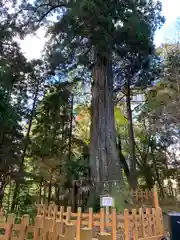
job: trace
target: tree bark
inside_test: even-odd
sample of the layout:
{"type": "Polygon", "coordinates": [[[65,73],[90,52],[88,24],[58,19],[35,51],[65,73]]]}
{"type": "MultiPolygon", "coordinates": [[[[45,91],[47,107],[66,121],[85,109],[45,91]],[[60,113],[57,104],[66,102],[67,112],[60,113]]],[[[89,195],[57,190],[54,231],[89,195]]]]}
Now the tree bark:
{"type": "Polygon", "coordinates": [[[51,170],[49,185],[48,186],[48,200],[47,198],[48,206],[51,200],[52,190],[52,174],[53,174],[51,170]]]}
{"type": "Polygon", "coordinates": [[[12,182],[10,179],[9,185],[9,189],[8,194],[7,204],[8,206],[7,207],[9,213],[10,207],[10,201],[12,189],[12,182]]]}
{"type": "Polygon", "coordinates": [[[68,148],[69,151],[68,158],[69,162],[71,159],[72,145],[72,138],[73,124],[73,112],[74,98],[72,94],[71,98],[71,102],[70,105],[71,103],[70,117],[70,121],[69,136],[69,150],[68,148]]]}
{"type": "Polygon", "coordinates": [[[90,155],[91,178],[93,182],[99,182],[110,181],[114,180],[123,182],[123,181],[118,154],[116,146],[116,139],[115,128],[114,113],[113,90],[112,65],[111,61],[95,53],[95,61],[92,72],[93,76],[92,91],[92,111],[91,132],[90,155]]]}
{"type": "Polygon", "coordinates": [[[1,175],[0,184],[0,210],[2,207],[3,200],[4,194],[4,192],[6,184],[6,176],[5,178],[4,174],[1,175]]]}
{"type": "Polygon", "coordinates": [[[137,187],[137,180],[136,165],[136,161],[135,144],[134,132],[133,125],[132,115],[131,104],[131,94],[130,85],[130,81],[128,78],[127,82],[126,93],[126,104],[127,110],[128,128],[129,142],[130,160],[130,187],[135,190],[137,187]]]}
{"type": "Polygon", "coordinates": [[[38,203],[41,204],[42,202],[42,192],[43,182],[43,178],[42,176],[39,184],[39,198],[38,203]]]}
{"type": "Polygon", "coordinates": [[[156,162],[156,160],[153,153],[152,158],[153,156],[154,169],[155,167],[156,180],[158,184],[160,192],[160,193],[163,199],[165,197],[163,188],[159,173],[158,168],[156,162]]]}
{"type": "Polygon", "coordinates": [[[121,139],[119,135],[118,138],[118,147],[119,155],[120,163],[123,169],[127,179],[127,180],[130,185],[130,174],[129,167],[125,158],[122,152],[121,141],[121,139]]]}
{"type": "Polygon", "coordinates": [[[60,205],[60,186],[57,184],[55,187],[55,201],[56,205],[60,205]]]}
{"type": "Polygon", "coordinates": [[[73,182],[72,195],[72,202],[73,212],[76,212],[77,211],[78,203],[78,191],[79,189],[76,181],[73,182]]]}

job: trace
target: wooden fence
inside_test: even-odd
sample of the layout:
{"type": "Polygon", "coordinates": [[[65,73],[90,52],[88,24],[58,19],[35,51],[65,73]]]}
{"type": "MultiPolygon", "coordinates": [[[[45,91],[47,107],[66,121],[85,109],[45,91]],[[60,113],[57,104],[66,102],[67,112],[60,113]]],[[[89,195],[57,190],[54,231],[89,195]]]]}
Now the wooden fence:
{"type": "Polygon", "coordinates": [[[136,202],[152,201],[153,201],[153,190],[147,190],[140,189],[132,191],[133,198],[134,198],[136,202]]]}
{"type": "MultiPolygon", "coordinates": [[[[66,206],[73,206],[75,205],[79,207],[82,207],[87,204],[87,200],[89,196],[90,192],[88,190],[86,193],[82,191],[81,187],[80,186],[77,190],[78,192],[76,196],[73,195],[74,190],[72,189],[70,189],[71,194],[66,198],[68,199],[64,199],[64,195],[60,195],[60,197],[59,204],[62,205],[66,204],[66,206]],[[74,203],[76,202],[76,204],[74,203]],[[74,197],[71,197],[72,196],[74,197]],[[76,198],[76,201],[75,200],[76,198]]],[[[154,188],[150,189],[150,190],[139,188],[137,190],[131,191],[131,193],[134,199],[134,201],[139,207],[145,202],[151,205],[154,203],[154,188]]],[[[38,198],[35,200],[39,203],[45,204],[49,204],[49,203],[46,195],[46,197],[40,199],[38,198]]]]}
{"type": "Polygon", "coordinates": [[[87,228],[92,230],[91,234],[94,238],[98,238],[99,233],[102,234],[107,233],[111,235],[107,239],[117,240],[115,239],[124,240],[135,240],[139,239],[144,240],[158,240],[162,238],[164,234],[164,229],[162,212],[160,207],[154,208],[148,209],[150,208],[145,209],[141,208],[137,210],[132,208],[132,211],[125,209],[123,214],[117,214],[115,209],[112,209],[107,215],[105,209],[101,208],[100,213],[93,213],[93,211],[90,207],[89,212],[85,213],[81,213],[81,209],[79,207],[77,213],[71,212],[71,207],[67,207],[66,212],[64,207],[61,206],[59,210],[56,205],[52,205],[48,207],[44,205],[40,205],[38,208],[38,217],[42,217],[44,219],[52,219],[53,222],[62,222],[70,224],[70,223],[76,226],[76,240],[80,240],[80,235],[81,229],[87,228]]]}
{"type": "Polygon", "coordinates": [[[154,186],[153,189],[149,190],[138,189],[134,191],[132,191],[132,194],[135,200],[136,204],[143,204],[144,202],[148,202],[156,208],[159,207],[159,201],[158,194],[156,186],[154,186]]]}
{"type": "Polygon", "coordinates": [[[143,208],[128,210],[126,208],[122,214],[116,213],[116,209],[109,209],[108,214],[103,207],[101,208],[99,213],[94,213],[91,207],[89,211],[84,213],[80,207],[76,213],[71,212],[71,207],[67,207],[66,210],[62,205],[60,208],[54,204],[49,206],[43,205],[38,205],[37,214],[32,224],[30,224],[30,220],[28,215],[23,216],[20,223],[15,222],[15,215],[9,213],[6,218],[2,212],[0,212],[0,240],[75,240],[90,240],[94,239],[105,240],[160,240],[164,235],[164,229],[162,212],[158,202],[157,191],[153,191],[153,197],[156,208],[149,208],[143,209],[143,208]]]}
{"type": "Polygon", "coordinates": [[[0,239],[3,240],[52,240],[62,239],[67,240],[91,240],[95,238],[102,240],[151,240],[160,240],[163,236],[164,233],[161,209],[146,209],[145,213],[142,208],[139,211],[133,210],[131,214],[126,208],[123,215],[117,215],[114,208],[109,216],[105,215],[104,209],[101,209],[100,214],[94,214],[90,208],[88,213],[81,213],[81,208],[79,208],[77,213],[72,213],[69,207],[66,212],[63,211],[63,207],[61,207],[61,211],[48,212],[48,216],[44,215],[37,215],[33,225],[29,225],[29,216],[25,215],[22,218],[21,223],[15,225],[15,217],[13,214],[9,214],[6,222],[0,224],[0,233],[1,231],[0,239]]]}
{"type": "MultiPolygon", "coordinates": [[[[132,190],[131,193],[133,197],[133,199],[137,206],[138,205],[143,205],[143,203],[148,203],[153,206],[156,207],[158,206],[154,205],[159,201],[155,200],[158,199],[158,195],[156,187],[155,187],[150,190],[136,189],[138,190],[132,190]]],[[[82,206],[81,202],[83,201],[78,201],[77,206],[82,206]]],[[[44,201],[41,202],[37,201],[40,203],[45,204],[44,201]]],[[[70,202],[69,205],[72,205],[70,202]]]]}

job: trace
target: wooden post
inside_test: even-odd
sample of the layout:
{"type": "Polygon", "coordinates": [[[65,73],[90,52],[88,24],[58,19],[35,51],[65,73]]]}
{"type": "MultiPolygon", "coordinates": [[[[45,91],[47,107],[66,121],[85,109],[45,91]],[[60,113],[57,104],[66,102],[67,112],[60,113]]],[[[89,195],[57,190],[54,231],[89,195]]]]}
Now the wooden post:
{"type": "Polygon", "coordinates": [[[105,233],[99,233],[98,236],[98,240],[112,240],[112,238],[111,234],[107,233],[103,232],[105,233]]]}
{"type": "Polygon", "coordinates": [[[71,207],[69,207],[71,206],[67,207],[66,216],[66,223],[70,223],[71,221],[71,207]]]}
{"type": "Polygon", "coordinates": [[[92,240],[92,228],[82,228],[80,231],[80,240],[92,240]]]}
{"type": "Polygon", "coordinates": [[[56,219],[57,217],[57,213],[58,209],[57,205],[53,204],[51,207],[51,209],[49,213],[51,215],[48,217],[52,217],[53,221],[52,231],[54,231],[56,219]]]}
{"type": "Polygon", "coordinates": [[[64,230],[64,223],[65,225],[64,220],[64,206],[61,206],[60,209],[60,219],[59,219],[61,223],[60,228],[60,234],[63,234],[64,230]]]}
{"type": "Polygon", "coordinates": [[[60,216],[60,221],[63,221],[63,217],[64,215],[63,216],[64,212],[64,206],[61,206],[60,209],[60,214],[59,218],[60,216]]]}
{"type": "Polygon", "coordinates": [[[15,221],[15,215],[13,214],[8,214],[7,219],[7,224],[6,222],[7,226],[5,232],[5,240],[9,240],[11,236],[12,232],[12,228],[15,221]]]}
{"type": "Polygon", "coordinates": [[[0,217],[3,217],[4,216],[4,212],[3,208],[0,208],[0,217]]]}
{"type": "Polygon", "coordinates": [[[88,228],[92,228],[93,224],[93,209],[91,208],[89,208],[89,212],[88,221],[88,228]]]}
{"type": "Polygon", "coordinates": [[[3,208],[1,208],[0,211],[0,222],[2,222],[2,223],[6,222],[6,216],[5,216],[3,208]]]}
{"type": "Polygon", "coordinates": [[[116,236],[117,226],[117,220],[116,209],[112,209],[112,240],[116,240],[116,236]]]}
{"type": "Polygon", "coordinates": [[[74,240],[75,232],[75,226],[71,223],[66,223],[65,230],[65,238],[63,239],[68,240],[74,240]]]}
{"type": "Polygon", "coordinates": [[[149,208],[146,208],[146,213],[147,223],[148,237],[152,237],[153,236],[152,229],[153,231],[152,226],[152,216],[149,208]]]}
{"type": "Polygon", "coordinates": [[[13,214],[8,214],[7,217],[7,223],[10,224],[14,224],[15,219],[15,215],[13,214]]]}
{"type": "Polygon", "coordinates": [[[157,208],[159,207],[159,203],[157,190],[156,185],[153,187],[153,195],[154,207],[157,208]]]}
{"type": "Polygon", "coordinates": [[[55,220],[56,216],[58,209],[57,205],[53,204],[52,203],[49,213],[49,217],[53,217],[55,220]]]}
{"type": "Polygon", "coordinates": [[[34,236],[33,240],[38,240],[39,238],[39,229],[42,228],[43,223],[42,219],[44,218],[41,216],[36,216],[35,221],[34,232],[34,236]]]}
{"type": "Polygon", "coordinates": [[[160,207],[159,207],[155,209],[156,213],[156,220],[157,232],[160,236],[164,234],[164,225],[163,220],[162,211],[160,207]]]}
{"type": "Polygon", "coordinates": [[[124,240],[129,240],[129,211],[130,210],[126,209],[124,211],[124,240]]]}
{"type": "Polygon", "coordinates": [[[104,212],[104,208],[101,208],[100,213],[100,233],[103,233],[104,231],[104,220],[105,216],[104,212]]]}
{"type": "Polygon", "coordinates": [[[157,231],[156,220],[156,209],[154,208],[152,208],[152,216],[153,222],[154,228],[153,226],[154,232],[152,233],[156,236],[157,235],[157,231]]]}
{"type": "Polygon", "coordinates": [[[47,231],[52,232],[53,228],[53,219],[48,217],[48,218],[45,219],[43,230],[44,229],[47,231]]]}
{"type": "Polygon", "coordinates": [[[45,205],[45,217],[48,217],[49,210],[49,206],[47,202],[45,205]]]}
{"type": "Polygon", "coordinates": [[[142,235],[143,238],[147,237],[146,236],[145,227],[146,227],[144,215],[144,210],[145,209],[141,208],[139,210],[139,215],[141,223],[142,235]]]}
{"type": "Polygon", "coordinates": [[[105,221],[105,225],[107,223],[108,225],[109,221],[109,215],[110,211],[109,206],[106,206],[105,209],[105,217],[106,215],[105,221]]]}
{"type": "Polygon", "coordinates": [[[24,240],[26,235],[27,226],[29,225],[29,216],[27,215],[23,215],[22,219],[21,220],[21,224],[19,238],[20,240],[24,240]]]}
{"type": "Polygon", "coordinates": [[[78,207],[77,215],[76,228],[76,240],[80,240],[80,235],[81,221],[81,207],[78,207]]]}
{"type": "Polygon", "coordinates": [[[134,238],[135,240],[138,236],[138,227],[137,214],[136,209],[132,209],[132,217],[134,224],[134,228],[133,235],[134,233],[134,238]]]}
{"type": "Polygon", "coordinates": [[[52,232],[53,220],[50,218],[45,218],[42,231],[42,239],[44,240],[48,240],[49,238],[49,233],[52,232]]]}
{"type": "Polygon", "coordinates": [[[45,218],[46,214],[46,211],[47,207],[44,203],[44,205],[41,205],[41,207],[39,211],[39,215],[44,216],[45,218]]]}
{"type": "Polygon", "coordinates": [[[55,223],[54,228],[54,232],[52,234],[53,237],[52,240],[56,240],[60,238],[58,237],[63,235],[62,231],[61,233],[61,228],[62,222],[59,220],[58,219],[55,223]]]}

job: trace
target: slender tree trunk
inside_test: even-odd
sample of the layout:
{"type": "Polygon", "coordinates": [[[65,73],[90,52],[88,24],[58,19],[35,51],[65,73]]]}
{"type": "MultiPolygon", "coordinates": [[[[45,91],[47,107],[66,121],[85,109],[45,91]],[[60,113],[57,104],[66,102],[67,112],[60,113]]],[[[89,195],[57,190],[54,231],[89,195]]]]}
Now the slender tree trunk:
{"type": "Polygon", "coordinates": [[[75,181],[73,182],[72,195],[72,199],[73,211],[76,212],[77,211],[78,201],[78,189],[79,189],[77,185],[77,182],[75,181]]]}
{"type": "Polygon", "coordinates": [[[1,181],[0,192],[0,210],[2,207],[3,200],[4,194],[4,188],[5,188],[2,182],[1,181]]]}
{"type": "Polygon", "coordinates": [[[155,166],[156,178],[157,182],[159,186],[160,193],[163,199],[165,197],[164,192],[164,191],[160,178],[158,169],[156,165],[156,163],[153,165],[155,166]]]}
{"type": "Polygon", "coordinates": [[[43,179],[42,176],[40,181],[39,188],[39,204],[43,203],[42,202],[42,191],[43,183],[43,179]]]}
{"type": "MultiPolygon", "coordinates": [[[[179,194],[180,192],[180,172],[178,167],[176,174],[176,179],[178,188],[177,191],[178,189],[177,194],[179,194]]],[[[174,152],[173,155],[175,166],[179,166],[179,164],[176,158],[176,154],[174,152]]]]}
{"type": "Polygon", "coordinates": [[[43,190],[43,203],[46,204],[47,204],[47,200],[46,202],[47,198],[46,192],[47,186],[47,184],[45,184],[43,190]]]}
{"type": "Polygon", "coordinates": [[[152,156],[154,167],[156,176],[156,180],[159,187],[160,193],[163,199],[165,197],[164,192],[164,191],[160,177],[158,169],[156,162],[156,159],[155,159],[152,146],[151,145],[152,156]]]}
{"type": "Polygon", "coordinates": [[[11,197],[12,187],[12,182],[10,179],[9,185],[8,198],[7,200],[8,206],[7,208],[9,213],[10,208],[11,197]]]}
{"type": "Polygon", "coordinates": [[[137,180],[136,165],[136,161],[135,144],[134,132],[133,125],[132,115],[131,104],[131,94],[130,85],[130,81],[128,78],[127,83],[126,96],[126,100],[127,114],[128,124],[128,128],[129,142],[130,160],[130,187],[135,190],[137,187],[137,180]]]}
{"type": "Polygon", "coordinates": [[[129,167],[123,154],[122,154],[121,139],[119,135],[118,138],[118,144],[119,156],[120,162],[126,176],[128,182],[130,185],[130,174],[129,167]]]}
{"type": "Polygon", "coordinates": [[[114,112],[113,89],[112,66],[111,61],[106,59],[102,57],[95,53],[95,63],[93,69],[92,97],[92,113],[91,132],[90,155],[91,177],[94,182],[114,181],[114,180],[123,182],[122,174],[116,146],[116,138],[115,127],[114,112]]]}
{"type": "Polygon", "coordinates": [[[48,206],[51,200],[52,190],[52,172],[51,172],[49,184],[48,189],[48,206]]]}
{"type": "Polygon", "coordinates": [[[178,189],[178,195],[180,192],[180,180],[179,173],[177,177],[176,177],[178,189]]]}
{"type": "Polygon", "coordinates": [[[56,205],[59,205],[60,203],[60,197],[59,199],[60,195],[60,188],[58,184],[55,188],[55,201],[56,205]]]}
{"type": "Polygon", "coordinates": [[[173,188],[172,187],[172,183],[170,179],[168,179],[168,192],[170,196],[170,197],[174,197],[173,188]]]}
{"type": "Polygon", "coordinates": [[[5,189],[9,181],[8,179],[9,179],[8,175],[6,178],[6,176],[3,172],[1,175],[0,184],[0,208],[2,208],[3,201],[5,189]]]}
{"type": "Polygon", "coordinates": [[[72,146],[72,137],[73,123],[73,94],[71,97],[71,108],[70,112],[71,110],[70,115],[70,121],[69,136],[69,150],[68,148],[69,152],[68,157],[68,161],[72,160],[71,159],[71,155],[72,149],[71,150],[72,146]]]}
{"type": "MultiPolygon", "coordinates": [[[[18,173],[19,176],[20,175],[24,168],[24,161],[26,154],[27,149],[29,144],[29,137],[31,129],[32,123],[35,113],[36,107],[36,103],[38,98],[39,86],[39,81],[36,87],[34,97],[33,104],[29,121],[29,123],[27,131],[25,138],[23,150],[21,158],[21,160],[18,173]]],[[[14,211],[15,207],[17,203],[17,196],[19,195],[20,185],[20,180],[18,175],[18,179],[16,182],[14,193],[12,204],[11,210],[14,211]]]]}

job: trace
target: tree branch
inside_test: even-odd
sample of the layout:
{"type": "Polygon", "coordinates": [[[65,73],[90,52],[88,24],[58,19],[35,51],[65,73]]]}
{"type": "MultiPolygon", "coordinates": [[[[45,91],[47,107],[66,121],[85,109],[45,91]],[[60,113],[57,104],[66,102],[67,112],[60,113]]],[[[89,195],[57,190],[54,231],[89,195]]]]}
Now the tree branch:
{"type": "Polygon", "coordinates": [[[39,25],[41,21],[46,17],[47,17],[48,14],[52,11],[58,8],[65,7],[66,7],[68,6],[64,3],[60,4],[56,6],[53,6],[42,16],[41,17],[39,20],[39,25]]]}

